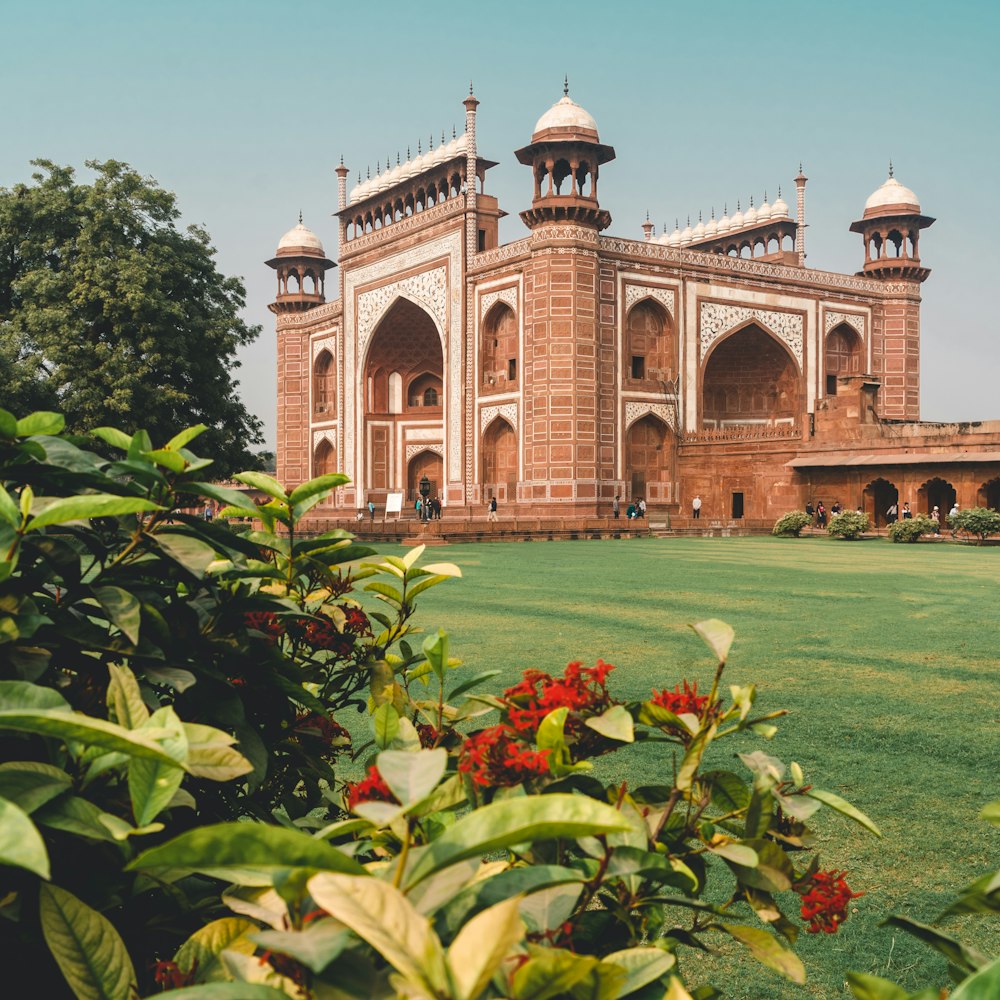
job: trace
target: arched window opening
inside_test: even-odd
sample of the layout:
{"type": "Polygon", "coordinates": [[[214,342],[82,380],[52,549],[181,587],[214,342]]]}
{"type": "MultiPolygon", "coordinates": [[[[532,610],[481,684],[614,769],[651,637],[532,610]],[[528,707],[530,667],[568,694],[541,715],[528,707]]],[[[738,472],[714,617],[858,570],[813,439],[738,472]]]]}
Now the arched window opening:
{"type": "Polygon", "coordinates": [[[801,379],[796,362],[781,342],[756,324],[750,324],[722,340],[713,350],[706,363],[703,377],[702,412],[703,425],[708,428],[722,428],[744,425],[795,425],[798,419],[801,379]]]}
{"type": "MultiPolygon", "coordinates": [[[[672,383],[675,375],[675,365],[676,349],[672,323],[666,310],[655,300],[645,299],[638,303],[629,311],[626,321],[625,350],[625,368],[633,381],[664,383],[672,383]]],[[[655,387],[651,385],[643,388],[655,387]]]]}
{"type": "Polygon", "coordinates": [[[978,490],[977,499],[977,505],[989,508],[996,510],[1000,510],[1000,477],[996,477],[982,484],[978,490]]]}
{"type": "Polygon", "coordinates": [[[482,326],[480,341],[480,376],[482,391],[486,392],[511,389],[517,377],[518,338],[516,315],[506,303],[498,302],[489,311],[482,326]]]}
{"type": "Polygon", "coordinates": [[[625,477],[628,484],[630,499],[669,500],[669,491],[672,475],[674,449],[672,432],[666,423],[650,413],[630,425],[626,435],[625,450],[625,477]]]}
{"type": "Polygon", "coordinates": [[[421,496],[420,489],[421,480],[426,477],[430,487],[428,495],[429,499],[440,498],[443,485],[443,462],[441,456],[429,450],[420,452],[409,461],[407,468],[407,500],[411,510],[417,498],[421,496]]]}
{"type": "Polygon", "coordinates": [[[397,370],[389,374],[388,383],[388,409],[390,414],[398,414],[403,412],[403,406],[402,402],[403,392],[402,388],[403,384],[402,376],[397,370]]]}
{"type": "Polygon", "coordinates": [[[556,195],[562,195],[562,185],[565,179],[571,175],[572,169],[568,161],[564,159],[560,159],[555,162],[552,172],[552,177],[555,188],[556,195]]]}
{"type": "Polygon", "coordinates": [[[957,499],[957,492],[951,483],[939,477],[935,477],[922,484],[918,491],[916,512],[930,514],[935,506],[939,508],[940,523],[944,523],[945,518],[957,499]]]}
{"type": "Polygon", "coordinates": [[[860,374],[862,367],[862,343],[855,330],[846,324],[840,324],[827,335],[825,357],[826,385],[826,395],[831,396],[837,394],[838,378],[844,375],[860,374]]]}
{"type": "Polygon", "coordinates": [[[407,399],[409,407],[431,408],[440,407],[441,379],[437,374],[425,372],[411,382],[407,391],[407,399]]]}
{"type": "Polygon", "coordinates": [[[335,377],[336,373],[331,353],[324,349],[318,355],[313,367],[313,408],[315,413],[325,415],[327,419],[332,419],[336,409],[335,389],[336,385],[335,377]]]}

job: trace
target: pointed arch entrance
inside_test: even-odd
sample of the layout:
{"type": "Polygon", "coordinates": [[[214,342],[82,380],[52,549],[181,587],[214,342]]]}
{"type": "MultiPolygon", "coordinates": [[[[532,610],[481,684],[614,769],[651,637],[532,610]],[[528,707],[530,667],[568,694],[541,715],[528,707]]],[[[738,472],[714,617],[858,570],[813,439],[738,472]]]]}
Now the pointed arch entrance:
{"type": "Polygon", "coordinates": [[[946,516],[956,501],[957,495],[956,491],[952,484],[939,477],[935,477],[922,484],[918,491],[917,512],[929,514],[936,505],[938,507],[942,517],[946,516]]]}
{"type": "Polygon", "coordinates": [[[978,490],[977,501],[978,505],[996,510],[1000,510],[1000,477],[996,477],[982,484],[978,490]]]}
{"type": "Polygon", "coordinates": [[[668,424],[654,414],[647,414],[630,425],[626,433],[625,450],[625,479],[632,498],[642,497],[654,501],[667,501],[671,499],[670,488],[673,476],[674,435],[668,424]]]}
{"type": "MultiPolygon", "coordinates": [[[[364,438],[363,479],[366,490],[385,491],[408,488],[412,462],[405,462],[407,438],[444,446],[443,401],[443,353],[441,336],[433,319],[421,306],[406,298],[398,298],[383,316],[373,334],[363,366],[363,416],[364,438]]],[[[438,464],[437,481],[443,491],[442,459],[436,455],[438,464]]]]}
{"type": "Polygon", "coordinates": [[[757,324],[751,323],[730,334],[716,344],[705,363],[702,384],[702,424],[707,428],[722,428],[741,425],[795,425],[800,411],[801,381],[798,365],[783,343],[757,324]]]}
{"type": "Polygon", "coordinates": [[[481,456],[480,480],[483,498],[495,497],[505,502],[515,502],[518,474],[518,458],[516,433],[509,422],[501,417],[497,417],[490,424],[483,435],[480,452],[481,456]]]}
{"type": "Polygon", "coordinates": [[[863,501],[864,509],[873,525],[877,528],[887,524],[887,509],[895,504],[898,508],[898,489],[894,484],[882,478],[879,478],[868,483],[863,492],[863,501]]]}
{"type": "Polygon", "coordinates": [[[327,438],[320,441],[315,450],[313,464],[313,476],[320,476],[338,472],[336,450],[331,440],[327,438]]]}
{"type": "Polygon", "coordinates": [[[837,380],[839,376],[845,375],[860,374],[862,369],[862,342],[856,331],[846,323],[842,323],[830,331],[826,338],[825,362],[826,382],[826,395],[831,396],[837,394],[837,380]]]}
{"type": "Polygon", "coordinates": [[[663,383],[672,383],[675,377],[677,352],[676,343],[671,317],[663,306],[651,298],[644,298],[637,303],[629,310],[626,320],[625,355],[623,362],[623,370],[631,383],[643,383],[632,388],[657,388],[663,383]]]}
{"type": "Polygon", "coordinates": [[[429,498],[441,497],[443,490],[443,461],[441,456],[429,450],[424,450],[412,457],[408,463],[407,472],[407,489],[406,494],[408,501],[412,504],[420,494],[419,487],[422,478],[426,476],[430,484],[429,498]]]}

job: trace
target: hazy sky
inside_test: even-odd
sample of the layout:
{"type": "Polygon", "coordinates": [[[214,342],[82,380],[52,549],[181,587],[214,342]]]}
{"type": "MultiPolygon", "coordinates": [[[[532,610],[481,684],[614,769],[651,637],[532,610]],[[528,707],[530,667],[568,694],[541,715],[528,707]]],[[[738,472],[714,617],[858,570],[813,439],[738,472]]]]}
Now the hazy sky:
{"type": "Polygon", "coordinates": [[[983,189],[996,183],[1000,152],[1000,5],[982,2],[647,2],[486,3],[178,0],[153,4],[126,0],[55,0],[33,4],[5,1],[0,8],[0,187],[30,179],[29,159],[43,157],[80,168],[87,158],[124,160],[176,193],[185,220],[207,226],[224,272],[242,276],[248,289],[247,320],[264,326],[258,343],[244,353],[239,377],[248,405],[264,420],[269,443],[274,437],[274,330],[267,304],[277,291],[273,272],[263,264],[300,211],[336,260],[336,165],[341,154],[355,176],[422,141],[462,123],[470,77],[479,100],[478,137],[481,154],[498,162],[485,185],[510,215],[501,225],[502,243],[527,234],[516,214],[530,203],[531,175],[511,154],[529,141],[534,122],[562,93],[563,74],[569,74],[571,97],[591,112],[618,159],[601,170],[600,196],[613,218],[609,234],[639,238],[647,209],[658,227],[728,206],[782,193],[794,210],[794,177],[801,159],[807,176],[808,265],[854,272],[864,262],[861,239],[847,230],[894,160],[896,179],[914,190],[935,224],[921,239],[922,261],[934,271],[923,290],[922,417],[931,420],[1000,418],[1000,340],[995,299],[999,207],[983,189]]]}

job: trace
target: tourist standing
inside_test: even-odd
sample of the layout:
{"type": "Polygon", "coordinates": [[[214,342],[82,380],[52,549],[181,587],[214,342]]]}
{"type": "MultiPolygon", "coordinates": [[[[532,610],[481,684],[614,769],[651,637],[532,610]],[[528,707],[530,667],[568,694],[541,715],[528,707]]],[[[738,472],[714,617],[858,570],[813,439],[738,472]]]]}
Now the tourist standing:
{"type": "Polygon", "coordinates": [[[811,501],[807,501],[805,508],[805,512],[808,516],[810,520],[810,527],[814,524],[815,513],[815,509],[813,504],[811,501]]]}
{"type": "Polygon", "coordinates": [[[491,498],[488,509],[488,520],[495,523],[498,519],[497,510],[498,506],[496,497],[495,496],[491,498]]]}
{"type": "Polygon", "coordinates": [[[613,501],[613,519],[620,519],[620,495],[616,494],[613,501]]]}
{"type": "Polygon", "coordinates": [[[700,519],[700,514],[702,506],[702,500],[699,494],[692,499],[692,517],[695,519],[700,519]]]}
{"type": "Polygon", "coordinates": [[[913,515],[908,502],[904,502],[902,514],[902,519],[912,519],[913,515]]]}
{"type": "Polygon", "coordinates": [[[886,523],[890,525],[896,522],[898,515],[898,509],[897,505],[894,501],[886,511],[886,523]]]}
{"type": "Polygon", "coordinates": [[[637,505],[638,517],[645,517],[646,511],[646,504],[644,498],[638,498],[637,505]]]}
{"type": "Polygon", "coordinates": [[[940,534],[940,511],[939,506],[935,505],[932,510],[930,517],[934,522],[934,533],[938,535],[940,534]]]}
{"type": "Polygon", "coordinates": [[[368,504],[368,510],[371,523],[374,523],[375,513],[375,505],[372,499],[369,499],[368,504]]]}
{"type": "Polygon", "coordinates": [[[825,528],[827,524],[827,512],[822,502],[818,500],[816,508],[816,514],[817,526],[821,528],[825,528]]]}

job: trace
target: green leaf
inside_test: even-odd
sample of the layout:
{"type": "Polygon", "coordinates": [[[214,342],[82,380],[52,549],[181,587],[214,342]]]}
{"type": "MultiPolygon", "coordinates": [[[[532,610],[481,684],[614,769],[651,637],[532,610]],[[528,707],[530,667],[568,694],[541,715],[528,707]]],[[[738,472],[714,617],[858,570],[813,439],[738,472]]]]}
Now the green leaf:
{"type": "Polygon", "coordinates": [[[994,826],[1000,827],[1000,799],[986,805],[979,814],[979,818],[988,822],[994,826]]]}
{"type": "Polygon", "coordinates": [[[297,932],[269,930],[255,934],[252,939],[261,947],[287,955],[297,960],[318,975],[335,959],[339,956],[351,941],[350,933],[338,922],[331,920],[320,920],[309,925],[306,929],[297,932]]]}
{"type": "Polygon", "coordinates": [[[0,765],[0,797],[12,802],[25,812],[29,814],[69,789],[71,785],[71,778],[65,771],[52,765],[31,761],[12,761],[0,765]]]}
{"type": "Polygon", "coordinates": [[[17,420],[11,413],[4,409],[0,408],[0,436],[9,440],[16,436],[17,420]]]}
{"type": "Polygon", "coordinates": [[[997,958],[961,983],[951,995],[950,1000],[983,1000],[987,998],[1000,996],[1000,958],[997,958]]]}
{"type": "Polygon", "coordinates": [[[690,626],[696,632],[715,655],[718,662],[722,663],[726,662],[731,645],[734,639],[735,633],[732,627],[719,619],[710,619],[690,626]]]}
{"type": "Polygon", "coordinates": [[[253,766],[243,755],[233,748],[236,739],[218,728],[199,724],[182,723],[187,742],[187,755],[185,761],[185,768],[192,776],[215,781],[228,781],[249,773],[253,770],[253,766]]]}
{"type": "Polygon", "coordinates": [[[168,556],[198,578],[204,577],[208,568],[218,557],[216,550],[206,542],[188,535],[175,532],[162,531],[155,534],[155,540],[168,556]]]}
{"type": "Polygon", "coordinates": [[[707,846],[709,851],[744,869],[750,869],[756,865],[758,857],[755,850],[742,844],[730,842],[707,846]]]}
{"type": "Polygon", "coordinates": [[[689,791],[692,785],[703,755],[707,746],[715,736],[717,727],[714,722],[706,729],[702,729],[688,747],[679,767],[675,781],[676,788],[680,791],[689,791]]]}
{"type": "Polygon", "coordinates": [[[115,841],[114,832],[102,819],[104,815],[98,806],[83,797],[69,795],[61,797],[44,805],[33,814],[35,821],[40,825],[94,840],[111,842],[115,841]]]}
{"type": "Polygon", "coordinates": [[[405,807],[415,804],[432,792],[444,775],[447,766],[448,752],[443,748],[419,750],[414,753],[387,750],[378,755],[377,764],[380,775],[401,804],[405,807]]]}
{"type": "Polygon", "coordinates": [[[750,802],[750,792],[743,780],[734,773],[725,771],[713,771],[703,773],[700,779],[710,790],[712,804],[723,813],[731,813],[747,808],[750,802]]]}
{"type": "Polygon", "coordinates": [[[336,488],[350,482],[350,477],[341,473],[333,473],[319,476],[302,484],[294,489],[288,497],[288,501],[293,507],[312,497],[330,493],[336,488]]]}
{"type": "Polygon", "coordinates": [[[745,945],[760,963],[795,983],[801,985],[806,981],[805,969],[800,959],[792,952],[786,949],[769,933],[758,928],[720,923],[718,926],[736,940],[745,945]]]}
{"type": "Polygon", "coordinates": [[[983,954],[952,937],[929,925],[900,915],[892,915],[882,922],[882,926],[895,926],[918,938],[943,955],[954,965],[966,972],[972,972],[984,966],[988,960],[983,954]]]}
{"type": "Polygon", "coordinates": [[[123,665],[109,664],[110,682],[106,697],[109,715],[112,721],[130,730],[138,728],[148,721],[150,713],[142,698],[138,684],[133,673],[129,667],[123,665]]]}
{"type": "Polygon", "coordinates": [[[8,865],[25,869],[47,880],[50,876],[49,859],[42,836],[26,812],[14,803],[4,798],[0,798],[0,865],[8,865]]]}
{"type": "Polygon", "coordinates": [[[177,473],[183,472],[186,467],[187,463],[185,459],[182,455],[175,451],[167,449],[157,449],[141,453],[143,458],[172,472],[177,473]]]}
{"type": "MultiPolygon", "coordinates": [[[[846,972],[846,978],[849,986],[856,1000],[910,1000],[910,994],[895,984],[883,978],[867,974],[852,972],[846,972]]],[[[931,996],[937,997],[936,990],[931,996]]]]}
{"type": "Polygon", "coordinates": [[[182,944],[173,957],[180,969],[187,973],[195,967],[198,980],[207,983],[223,981],[230,979],[221,960],[221,953],[228,948],[252,955],[257,950],[254,940],[249,936],[261,929],[253,921],[239,917],[227,917],[214,920],[201,927],[182,944]]]}
{"type": "Polygon", "coordinates": [[[464,859],[518,844],[558,838],[576,839],[584,836],[624,832],[632,829],[628,819],[612,807],[584,796],[555,793],[547,795],[513,798],[496,801],[463,817],[447,829],[429,845],[411,870],[407,882],[412,886],[434,872],[464,859]]]}
{"type": "Polygon", "coordinates": [[[39,411],[17,421],[15,435],[19,437],[28,437],[38,435],[59,435],[65,427],[65,417],[59,413],[39,411]]]}
{"type": "Polygon", "coordinates": [[[169,803],[183,780],[184,772],[181,766],[187,755],[187,739],[182,725],[172,706],[165,706],[152,714],[137,732],[152,730],[165,730],[166,734],[157,741],[171,759],[171,763],[133,758],[128,764],[128,787],[136,824],[141,827],[152,822],[169,803]]]}
{"type": "Polygon", "coordinates": [[[457,1000],[476,1000],[514,947],[524,937],[525,929],[519,915],[519,900],[511,899],[492,906],[473,917],[461,930],[448,950],[447,961],[457,1000]]]}
{"type": "Polygon", "coordinates": [[[123,1000],[137,994],[135,973],[122,939],[108,920],[67,891],[55,885],[41,884],[39,904],[42,929],[47,944],[71,989],[79,1000],[123,1000]]]}
{"type": "Polygon", "coordinates": [[[676,957],[671,953],[658,947],[633,947],[604,956],[603,962],[615,964],[624,969],[627,977],[616,996],[624,997],[657,980],[676,964],[676,957]]]}
{"type": "Polygon", "coordinates": [[[373,723],[375,743],[382,750],[388,749],[398,733],[400,728],[400,717],[398,713],[390,702],[385,702],[376,709],[373,715],[373,723]]]}
{"type": "Polygon", "coordinates": [[[97,747],[105,750],[121,752],[130,756],[174,764],[172,758],[156,742],[157,731],[151,730],[138,730],[133,732],[107,721],[63,710],[51,709],[32,710],[0,709],[0,730],[7,729],[38,734],[69,742],[77,742],[89,747],[97,747]]]}
{"type": "Polygon", "coordinates": [[[216,484],[201,482],[177,483],[176,488],[179,493],[208,497],[224,505],[234,507],[255,517],[258,512],[258,507],[251,496],[242,491],[220,486],[216,484]]]}
{"type": "Polygon", "coordinates": [[[151,501],[135,497],[126,497],[110,494],[94,493],[57,499],[29,522],[26,531],[35,531],[43,527],[85,519],[114,516],[160,510],[165,509],[151,501]]]}
{"type": "Polygon", "coordinates": [[[128,452],[131,446],[132,438],[123,432],[115,428],[109,427],[99,427],[92,430],[90,434],[120,450],[128,452]]]}
{"type": "Polygon", "coordinates": [[[365,585],[364,590],[370,592],[377,594],[381,597],[398,606],[402,604],[402,596],[399,590],[389,584],[379,581],[372,581],[365,585]]]}
{"type": "Polygon", "coordinates": [[[177,450],[183,448],[189,443],[208,429],[206,424],[200,423],[183,430],[170,439],[165,446],[166,449],[177,450]]]}
{"type": "Polygon", "coordinates": [[[167,995],[173,1000],[289,1000],[288,993],[267,985],[242,982],[219,982],[167,991],[167,995]]]}
{"type": "MultiPolygon", "coordinates": [[[[444,629],[439,629],[436,635],[429,636],[423,641],[422,649],[436,676],[443,683],[448,663],[448,647],[449,643],[448,634],[444,629]]],[[[412,590],[408,596],[414,596],[412,590]]]]}
{"type": "Polygon", "coordinates": [[[632,717],[623,705],[614,705],[599,716],[588,718],[585,724],[606,738],[626,743],[634,743],[634,729],[632,717]]]}
{"type": "Polygon", "coordinates": [[[334,847],[303,832],[289,828],[251,823],[223,823],[192,829],[164,844],[146,851],[127,866],[131,870],[177,869],[206,873],[220,873],[214,877],[226,878],[227,870],[255,869],[267,874],[283,868],[308,867],[351,874],[365,875],[365,869],[356,861],[334,847]]]}
{"type": "Polygon", "coordinates": [[[288,502],[289,498],[281,486],[274,478],[263,473],[251,471],[235,474],[235,479],[263,492],[279,501],[288,502]]]}
{"type": "Polygon", "coordinates": [[[751,849],[756,856],[755,863],[748,866],[734,858],[728,858],[735,863],[735,872],[742,884],[769,892],[789,891],[795,878],[795,872],[791,862],[781,847],[771,841],[763,839],[753,839],[744,842],[742,846],[751,849]]]}
{"type": "Polygon", "coordinates": [[[571,989],[590,975],[599,962],[591,956],[578,955],[563,949],[549,948],[529,948],[530,959],[518,968],[512,979],[512,1000],[552,1000],[571,996],[571,989]]]}
{"type": "Polygon", "coordinates": [[[18,505],[4,487],[0,484],[0,516],[12,527],[16,529],[20,526],[22,518],[18,505]]]}
{"type": "MultiPolygon", "coordinates": [[[[939,920],[947,916],[968,913],[1000,912],[1000,870],[985,875],[966,886],[947,908],[940,914],[939,920]]],[[[2,786],[0,786],[0,794],[2,794],[2,786]]]]}
{"type": "Polygon", "coordinates": [[[410,982],[421,987],[433,995],[444,995],[447,978],[443,949],[427,918],[420,915],[399,889],[375,878],[363,878],[329,874],[319,874],[310,879],[308,885],[309,892],[316,904],[359,936],[410,982]]]}
{"type": "Polygon", "coordinates": [[[877,836],[882,837],[881,831],[868,816],[839,796],[830,792],[813,788],[804,794],[823,803],[838,812],[853,820],[877,836]]]}

